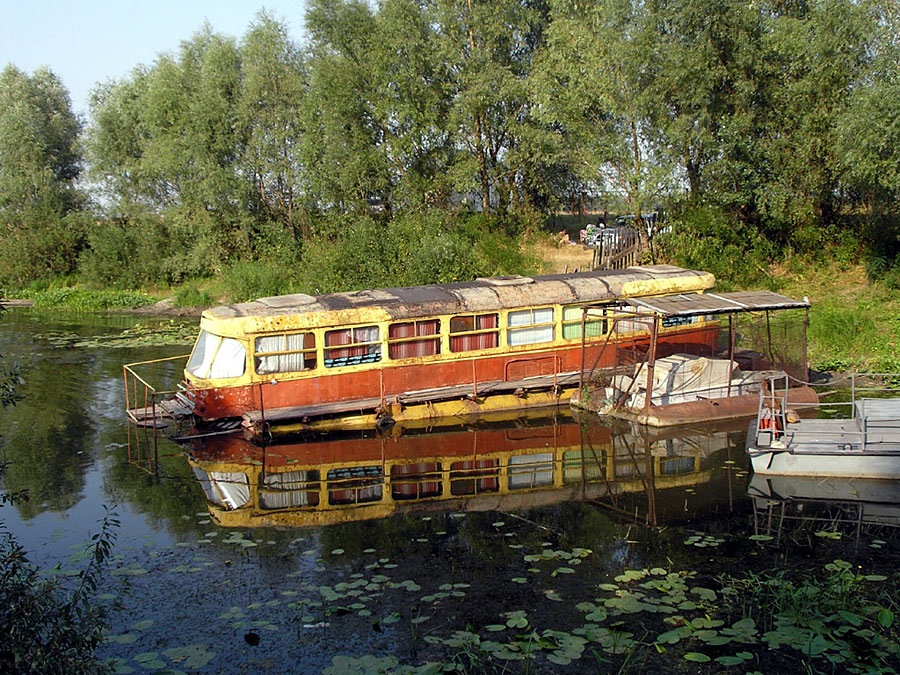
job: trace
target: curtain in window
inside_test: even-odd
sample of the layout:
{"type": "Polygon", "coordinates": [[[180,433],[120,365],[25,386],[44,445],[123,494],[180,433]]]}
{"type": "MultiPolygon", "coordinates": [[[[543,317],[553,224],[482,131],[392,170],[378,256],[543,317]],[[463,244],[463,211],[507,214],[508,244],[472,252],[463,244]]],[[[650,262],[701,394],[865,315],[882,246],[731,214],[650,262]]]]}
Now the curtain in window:
{"type": "Polygon", "coordinates": [[[554,468],[553,455],[548,453],[517,456],[510,457],[508,470],[509,474],[509,489],[516,489],[531,488],[540,486],[553,485],[554,468]]]}
{"type": "Polygon", "coordinates": [[[491,460],[483,460],[456,462],[450,465],[450,491],[452,495],[461,495],[478,494],[486,492],[497,492],[499,488],[500,461],[496,459],[491,460]]]}
{"type": "Polygon", "coordinates": [[[497,314],[486,314],[484,315],[454,317],[451,321],[451,333],[469,331],[491,331],[472,335],[451,335],[451,352],[461,352],[493,348],[499,345],[497,329],[499,325],[499,319],[497,314]]]}
{"type": "Polygon", "coordinates": [[[219,342],[221,338],[211,334],[206,331],[201,331],[190,358],[189,362],[186,369],[195,376],[205,378],[209,376],[209,370],[212,364],[212,360],[219,342]]]}
{"type": "Polygon", "coordinates": [[[236,340],[224,337],[217,351],[209,373],[209,378],[232,378],[241,376],[244,372],[246,367],[246,351],[243,345],[236,340]]]}
{"type": "Polygon", "coordinates": [[[510,346],[517,346],[552,341],[554,336],[553,329],[553,308],[541,308],[539,309],[510,312],[508,316],[508,325],[510,329],[508,333],[508,342],[510,346]],[[535,325],[533,324],[550,324],[548,325],[535,325]],[[525,326],[518,329],[517,326],[525,326]]]}
{"type": "Polygon", "coordinates": [[[265,336],[257,338],[255,346],[257,357],[257,372],[261,374],[295,372],[315,368],[315,352],[302,353],[304,349],[315,349],[314,335],[310,333],[297,333],[287,335],[265,336]]]}
{"type": "Polygon", "coordinates": [[[350,329],[343,329],[325,332],[326,356],[326,366],[349,365],[366,361],[377,361],[380,357],[379,330],[377,326],[366,326],[350,329]],[[343,348],[333,349],[342,345],[356,345],[343,348]],[[360,344],[360,343],[374,342],[376,344],[360,344]]]}
{"type": "Polygon", "coordinates": [[[417,463],[417,464],[393,466],[391,470],[391,480],[392,498],[397,499],[417,499],[442,495],[441,468],[440,463],[417,463]]]}
{"type": "Polygon", "coordinates": [[[415,322],[409,322],[394,324],[389,327],[389,344],[390,340],[408,339],[403,342],[397,342],[389,345],[389,354],[392,359],[400,359],[434,355],[440,353],[440,343],[439,338],[434,338],[419,340],[411,340],[407,338],[431,336],[439,336],[439,321],[435,319],[415,322]]]}
{"type": "Polygon", "coordinates": [[[249,480],[246,474],[242,472],[206,472],[194,467],[194,473],[201,485],[209,501],[228,510],[234,510],[248,503],[250,499],[249,480]]]}

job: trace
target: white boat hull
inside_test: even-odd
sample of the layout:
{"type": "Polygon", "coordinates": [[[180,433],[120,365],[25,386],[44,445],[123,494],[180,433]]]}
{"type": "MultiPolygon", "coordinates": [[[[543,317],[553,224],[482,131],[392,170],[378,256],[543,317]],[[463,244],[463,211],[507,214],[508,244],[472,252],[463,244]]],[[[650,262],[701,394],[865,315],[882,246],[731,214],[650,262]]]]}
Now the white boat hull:
{"type": "Polygon", "coordinates": [[[754,473],[765,475],[836,477],[881,478],[893,478],[900,479],[900,453],[853,452],[813,453],[785,450],[751,450],[749,452],[754,473]]]}

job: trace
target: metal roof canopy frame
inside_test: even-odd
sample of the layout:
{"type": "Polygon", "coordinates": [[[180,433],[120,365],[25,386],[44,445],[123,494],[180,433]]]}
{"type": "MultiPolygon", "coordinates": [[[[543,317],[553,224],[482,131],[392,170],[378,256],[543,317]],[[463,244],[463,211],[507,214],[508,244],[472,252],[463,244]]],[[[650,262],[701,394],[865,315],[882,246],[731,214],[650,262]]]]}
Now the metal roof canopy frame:
{"type": "MultiPolygon", "coordinates": [[[[652,399],[652,388],[660,323],[664,318],[727,314],[729,321],[729,360],[734,361],[736,347],[735,314],[765,312],[768,354],[773,361],[770,312],[794,309],[805,309],[803,329],[802,361],[805,366],[808,362],[805,336],[809,321],[810,304],[807,298],[797,300],[769,291],[743,291],[730,293],[681,294],[654,298],[623,298],[617,301],[587,305],[582,308],[581,332],[582,336],[582,370],[579,388],[584,386],[585,365],[584,361],[587,316],[591,309],[607,309],[625,306],[633,307],[634,312],[613,314],[606,317],[613,322],[608,331],[606,340],[589,372],[593,374],[620,320],[648,324],[650,335],[650,347],[647,360],[647,381],[644,412],[649,412],[652,399]]],[[[630,388],[639,379],[636,373],[628,390],[614,403],[617,409],[630,394],[630,388]]],[[[727,396],[731,396],[731,385],[729,381],[727,396]]],[[[614,341],[614,348],[618,351],[618,341],[614,341]]],[[[618,365],[618,352],[613,362],[618,365]]]]}

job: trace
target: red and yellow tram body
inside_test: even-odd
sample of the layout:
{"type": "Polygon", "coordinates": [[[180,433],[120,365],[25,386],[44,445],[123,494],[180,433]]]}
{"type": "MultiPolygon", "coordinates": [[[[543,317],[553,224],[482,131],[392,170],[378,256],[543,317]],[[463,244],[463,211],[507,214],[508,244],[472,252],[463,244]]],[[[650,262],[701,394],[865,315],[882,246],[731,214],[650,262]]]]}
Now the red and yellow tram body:
{"type": "MultiPolygon", "coordinates": [[[[538,277],[503,277],[448,284],[330,294],[321,296],[287,295],[213,308],[203,312],[198,338],[183,374],[195,416],[204,421],[243,416],[252,421],[309,419],[375,411],[393,416],[417,404],[431,411],[454,401],[463,407],[441,408],[441,414],[465,414],[560,403],[576,388],[583,370],[614,365],[616,349],[647,349],[650,337],[646,322],[609,321],[612,314],[628,310],[621,302],[628,298],[701,293],[715,285],[711,274],[668,266],[650,266],[617,271],[597,271],[538,277]]],[[[719,323],[697,316],[691,322],[660,328],[658,350],[684,353],[708,353],[718,340],[719,323]]]]}

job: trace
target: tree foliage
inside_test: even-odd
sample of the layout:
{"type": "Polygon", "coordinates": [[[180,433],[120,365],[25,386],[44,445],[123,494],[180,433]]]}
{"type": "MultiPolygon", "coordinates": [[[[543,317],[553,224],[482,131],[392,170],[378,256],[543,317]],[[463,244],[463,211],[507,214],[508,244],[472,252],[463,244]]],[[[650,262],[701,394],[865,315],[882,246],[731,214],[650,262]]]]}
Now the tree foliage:
{"type": "Polygon", "coordinates": [[[57,76],[43,67],[30,76],[12,65],[7,65],[0,74],[0,257],[5,261],[0,270],[0,280],[20,284],[43,274],[60,275],[74,271],[83,242],[83,221],[76,213],[83,205],[83,199],[76,185],[81,169],[79,138],[81,123],[71,108],[68,93],[57,76]]]}
{"type": "Polygon", "coordinates": [[[264,263],[296,267],[329,245],[345,245],[353,234],[333,235],[332,223],[364,231],[410,215],[443,214],[440,222],[462,228],[466,213],[479,212],[514,230],[555,209],[596,207],[637,216],[660,208],[685,215],[684,228],[717,212],[724,225],[771,242],[770,254],[808,247],[832,227],[851,231],[889,267],[897,253],[900,144],[894,143],[900,99],[897,8],[883,0],[740,1],[736,0],[386,0],[311,0],[306,7],[304,43],[293,41],[285,24],[262,12],[239,39],[223,36],[204,26],[177,49],[96,90],[85,141],[99,218],[55,227],[77,206],[78,121],[69,114],[62,84],[44,70],[30,77],[9,66],[0,79],[0,151],[14,169],[0,169],[0,208],[17,215],[15,230],[0,234],[0,245],[39,252],[21,257],[23,270],[7,277],[21,282],[39,258],[56,249],[64,251],[53,273],[65,273],[80,251],[80,270],[97,283],[123,285],[173,283],[264,263]],[[48,110],[63,111],[48,124],[48,110]]]}

